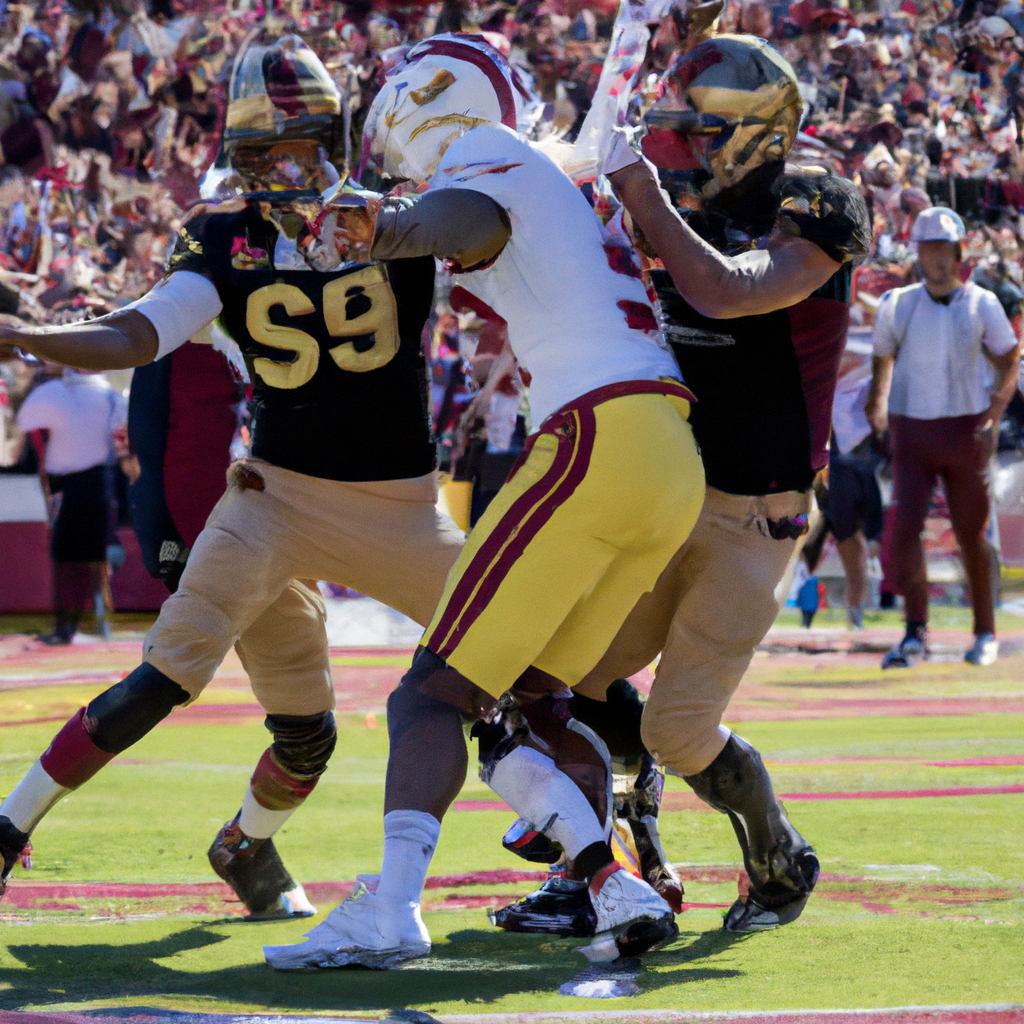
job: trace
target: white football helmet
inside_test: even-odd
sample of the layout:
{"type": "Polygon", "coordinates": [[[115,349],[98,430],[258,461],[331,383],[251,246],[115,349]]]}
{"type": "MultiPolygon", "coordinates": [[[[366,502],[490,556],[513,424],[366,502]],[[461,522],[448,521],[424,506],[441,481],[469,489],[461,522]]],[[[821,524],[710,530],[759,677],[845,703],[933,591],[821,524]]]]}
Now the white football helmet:
{"type": "Polygon", "coordinates": [[[425,39],[412,48],[391,69],[368,114],[363,136],[363,162],[374,158],[382,175],[424,183],[430,181],[448,145],[466,131],[481,124],[501,124],[518,131],[521,112],[531,96],[503,56],[480,36],[447,33],[425,39]]]}

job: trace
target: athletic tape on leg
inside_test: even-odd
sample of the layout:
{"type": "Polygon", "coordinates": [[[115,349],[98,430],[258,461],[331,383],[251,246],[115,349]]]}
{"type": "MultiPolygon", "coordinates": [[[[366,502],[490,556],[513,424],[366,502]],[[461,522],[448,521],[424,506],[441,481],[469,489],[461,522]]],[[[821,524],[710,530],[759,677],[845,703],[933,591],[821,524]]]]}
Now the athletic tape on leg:
{"type": "Polygon", "coordinates": [[[384,853],[380,877],[376,892],[380,898],[409,903],[420,903],[428,869],[436,846],[440,830],[440,822],[429,813],[412,810],[396,810],[384,815],[384,853]]]}
{"type": "Polygon", "coordinates": [[[53,805],[59,801],[70,789],[56,782],[46,771],[38,759],[0,806],[0,815],[6,816],[21,832],[30,833],[53,805]]]}
{"type": "Polygon", "coordinates": [[[569,858],[573,859],[584,849],[594,843],[605,843],[604,830],[589,802],[573,781],[556,767],[552,759],[532,748],[520,746],[497,761],[488,784],[520,816],[531,822],[552,839],[561,844],[569,858]]]}

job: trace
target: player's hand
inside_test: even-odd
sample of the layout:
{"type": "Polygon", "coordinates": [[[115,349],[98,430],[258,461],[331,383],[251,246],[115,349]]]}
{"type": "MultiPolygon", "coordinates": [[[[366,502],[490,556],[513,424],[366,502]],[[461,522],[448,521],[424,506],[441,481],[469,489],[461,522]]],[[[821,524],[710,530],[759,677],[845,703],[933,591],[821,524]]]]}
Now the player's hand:
{"type": "Polygon", "coordinates": [[[459,420],[456,430],[456,445],[463,449],[469,434],[481,423],[485,423],[490,407],[490,403],[493,391],[485,385],[471,400],[467,405],[459,420]]]}
{"type": "Polygon", "coordinates": [[[8,361],[22,357],[22,350],[29,351],[26,336],[18,328],[5,323],[0,323],[0,361],[8,361]]]}

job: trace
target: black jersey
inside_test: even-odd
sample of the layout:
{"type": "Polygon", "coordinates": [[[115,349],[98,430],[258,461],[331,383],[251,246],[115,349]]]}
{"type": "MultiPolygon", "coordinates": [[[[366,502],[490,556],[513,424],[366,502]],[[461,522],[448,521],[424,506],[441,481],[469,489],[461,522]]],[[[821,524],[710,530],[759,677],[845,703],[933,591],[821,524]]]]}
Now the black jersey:
{"type": "Polygon", "coordinates": [[[240,210],[202,212],[184,225],[171,258],[169,271],[187,270],[202,274],[214,283],[223,305],[219,323],[243,350],[252,383],[251,454],[274,465],[311,476],[348,481],[370,481],[416,477],[431,471],[437,462],[429,416],[422,330],[433,304],[434,262],[432,257],[350,265],[329,273],[273,266],[279,230],[255,201],[240,210]]]}
{"type": "Polygon", "coordinates": [[[852,183],[828,174],[785,179],[777,222],[784,231],[810,239],[843,266],[819,291],[791,308],[753,316],[716,320],[701,315],[680,296],[666,270],[652,270],[650,277],[659,299],[661,324],[677,358],[684,379],[697,398],[689,418],[701,451],[708,484],[730,494],[755,495],[806,490],[825,463],[834,392],[848,325],[852,260],[865,252],[870,237],[865,203],[852,183]]]}

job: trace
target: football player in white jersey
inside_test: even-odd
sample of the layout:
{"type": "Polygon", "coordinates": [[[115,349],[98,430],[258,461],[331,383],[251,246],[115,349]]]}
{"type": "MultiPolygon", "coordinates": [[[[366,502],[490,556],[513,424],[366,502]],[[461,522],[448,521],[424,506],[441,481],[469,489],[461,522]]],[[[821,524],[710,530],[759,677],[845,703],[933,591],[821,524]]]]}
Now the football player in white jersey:
{"type": "Polygon", "coordinates": [[[384,968],[430,952],[430,939],[420,915],[421,893],[443,816],[461,788],[468,763],[462,720],[477,721],[483,779],[523,817],[534,821],[538,802],[552,799],[557,810],[547,829],[565,844],[576,873],[589,884],[599,934],[590,954],[599,960],[639,954],[677,935],[671,907],[645,882],[618,868],[607,841],[609,802],[607,749],[567,711],[571,688],[594,667],[640,596],[650,590],[699,515],[704,486],[703,471],[687,420],[690,401],[670,352],[663,345],[636,264],[608,257],[600,224],[583,195],[552,161],[516,135],[517,82],[505,59],[476,37],[440,36],[419,43],[389,76],[367,119],[367,143],[385,174],[431,185],[417,202],[384,210],[389,231],[378,230],[374,253],[388,258],[434,251],[440,213],[469,227],[461,208],[471,201],[498,212],[505,227],[475,265],[453,266],[458,281],[507,320],[511,349],[532,376],[530,402],[537,425],[524,456],[477,526],[449,577],[444,595],[407,675],[387,702],[391,752],[386,787],[384,858],[380,876],[330,914],[300,945],[265,948],[271,966],[295,970],[356,964],[384,968]]]}

